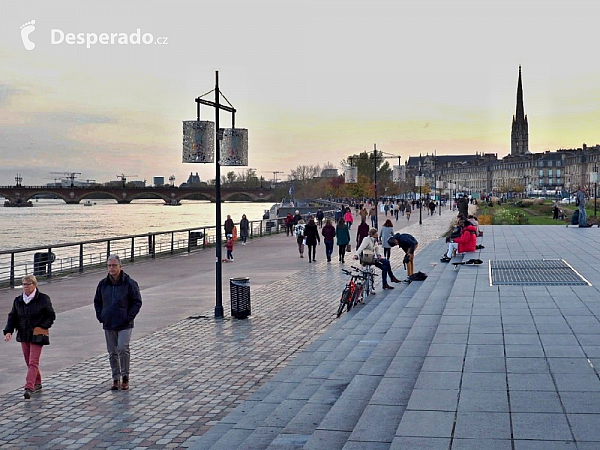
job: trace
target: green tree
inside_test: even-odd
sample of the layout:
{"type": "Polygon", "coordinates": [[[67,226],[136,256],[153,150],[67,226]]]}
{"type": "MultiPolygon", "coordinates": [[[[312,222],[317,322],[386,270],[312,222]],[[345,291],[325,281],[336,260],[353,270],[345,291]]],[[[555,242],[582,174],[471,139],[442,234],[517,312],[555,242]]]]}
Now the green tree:
{"type": "MultiPolygon", "coordinates": [[[[392,169],[388,161],[384,159],[382,152],[376,151],[371,152],[362,152],[357,155],[352,155],[342,162],[342,166],[346,166],[350,165],[358,168],[359,182],[361,175],[365,177],[372,186],[371,191],[373,193],[368,195],[374,196],[375,169],[377,172],[377,179],[378,195],[383,195],[386,191],[390,191],[393,185],[392,174],[392,169]]],[[[361,187],[360,191],[365,190],[361,187]]]]}

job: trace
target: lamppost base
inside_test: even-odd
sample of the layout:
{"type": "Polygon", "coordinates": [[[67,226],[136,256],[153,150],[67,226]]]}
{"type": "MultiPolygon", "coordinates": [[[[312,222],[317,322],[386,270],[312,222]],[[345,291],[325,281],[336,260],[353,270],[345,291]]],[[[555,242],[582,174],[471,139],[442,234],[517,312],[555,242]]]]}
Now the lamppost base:
{"type": "Polygon", "coordinates": [[[215,318],[223,318],[224,316],[224,308],[221,306],[216,306],[215,309],[215,318]]]}

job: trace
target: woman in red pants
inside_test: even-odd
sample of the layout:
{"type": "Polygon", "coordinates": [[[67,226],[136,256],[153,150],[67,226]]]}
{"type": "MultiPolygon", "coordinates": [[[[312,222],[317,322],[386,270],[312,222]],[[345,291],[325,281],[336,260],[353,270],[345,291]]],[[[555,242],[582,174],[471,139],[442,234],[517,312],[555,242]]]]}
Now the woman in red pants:
{"type": "Polygon", "coordinates": [[[49,345],[48,329],[52,326],[56,316],[49,296],[40,292],[37,288],[37,281],[34,275],[28,275],[22,278],[23,294],[15,298],[12,309],[8,315],[8,321],[3,331],[6,343],[11,340],[13,332],[17,330],[16,340],[20,343],[28,369],[24,391],[24,398],[29,400],[32,394],[41,391],[42,387],[41,373],[39,369],[39,363],[43,345],[49,345]]]}

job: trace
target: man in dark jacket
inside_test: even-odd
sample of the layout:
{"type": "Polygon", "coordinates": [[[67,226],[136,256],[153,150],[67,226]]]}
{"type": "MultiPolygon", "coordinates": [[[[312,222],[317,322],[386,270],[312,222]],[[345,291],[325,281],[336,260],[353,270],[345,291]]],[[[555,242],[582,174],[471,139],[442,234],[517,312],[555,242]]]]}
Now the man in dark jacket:
{"type": "Polygon", "coordinates": [[[230,215],[227,215],[227,218],[225,222],[224,223],[224,232],[226,236],[230,234],[233,234],[233,230],[235,226],[233,220],[232,220],[230,215]]]}
{"type": "Polygon", "coordinates": [[[129,376],[130,354],[129,344],[134,324],[134,320],[142,305],[141,295],[137,283],[122,271],[122,266],[118,255],[110,255],[107,260],[108,274],[98,285],[94,300],[94,305],[97,319],[103,324],[113,379],[111,390],[129,390],[129,376]]]}
{"type": "Polygon", "coordinates": [[[411,235],[407,233],[399,234],[401,233],[397,233],[388,239],[388,243],[392,248],[397,245],[405,251],[405,256],[407,275],[409,278],[414,272],[414,259],[415,251],[418,246],[418,241],[411,235]]]}
{"type": "Polygon", "coordinates": [[[316,214],[317,221],[318,223],[318,227],[320,228],[324,227],[323,226],[324,213],[321,208],[319,208],[316,214]]]}

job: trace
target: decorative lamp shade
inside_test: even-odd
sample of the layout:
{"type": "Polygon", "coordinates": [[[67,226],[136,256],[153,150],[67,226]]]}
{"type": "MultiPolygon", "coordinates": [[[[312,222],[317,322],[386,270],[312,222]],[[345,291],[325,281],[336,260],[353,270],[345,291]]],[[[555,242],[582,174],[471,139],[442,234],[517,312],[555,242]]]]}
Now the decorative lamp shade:
{"type": "Polygon", "coordinates": [[[394,165],[392,174],[394,183],[398,183],[402,181],[402,167],[399,165],[394,165]]]}
{"type": "Polygon", "coordinates": [[[358,168],[356,167],[346,167],[345,170],[344,175],[346,184],[347,183],[357,183],[358,181],[358,168]]]}
{"type": "Polygon", "coordinates": [[[444,182],[439,180],[437,181],[436,182],[436,189],[443,189],[444,187],[444,182]]]}
{"type": "Polygon", "coordinates": [[[223,129],[223,136],[220,145],[220,155],[219,164],[223,166],[248,166],[248,129],[243,129],[235,128],[233,129],[223,129]]]}
{"type": "Polygon", "coordinates": [[[215,123],[207,121],[183,121],[183,154],[182,163],[210,163],[214,162],[214,143],[215,123]]]}

